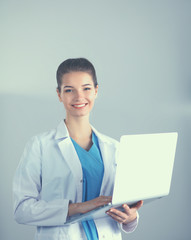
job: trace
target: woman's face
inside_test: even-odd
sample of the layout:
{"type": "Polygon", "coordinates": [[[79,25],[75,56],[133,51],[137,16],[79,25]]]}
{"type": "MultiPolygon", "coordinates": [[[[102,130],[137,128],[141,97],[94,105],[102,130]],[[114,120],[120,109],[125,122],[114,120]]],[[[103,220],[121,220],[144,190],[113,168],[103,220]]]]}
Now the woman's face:
{"type": "Polygon", "coordinates": [[[94,83],[91,75],[85,72],[72,72],[63,75],[62,80],[61,90],[60,92],[57,90],[58,95],[59,99],[64,105],[66,112],[67,117],[69,116],[76,117],[80,117],[88,115],[93,107],[95,99],[97,95],[98,87],[94,87],[94,83]]]}

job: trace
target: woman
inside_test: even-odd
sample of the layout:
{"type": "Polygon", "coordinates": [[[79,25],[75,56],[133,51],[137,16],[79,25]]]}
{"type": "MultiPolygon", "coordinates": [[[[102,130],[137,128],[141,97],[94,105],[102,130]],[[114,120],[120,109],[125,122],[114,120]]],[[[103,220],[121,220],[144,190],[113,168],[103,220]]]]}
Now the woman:
{"type": "Polygon", "coordinates": [[[98,86],[95,70],[93,66],[87,59],[81,58],[69,59],[60,64],[57,71],[57,92],[59,100],[63,103],[66,113],[66,118],[59,124],[57,128],[34,137],[27,144],[18,167],[15,174],[13,187],[14,199],[14,216],[18,223],[38,226],[35,239],[42,240],[61,240],[66,239],[71,240],[86,239],[90,240],[106,239],[110,240],[115,239],[121,239],[121,235],[120,228],[126,232],[131,232],[137,227],[137,210],[143,205],[141,200],[135,207],[129,208],[127,204],[123,204],[124,212],[114,209],[110,209],[107,213],[109,217],[77,223],[69,225],[65,225],[67,218],[75,214],[84,213],[111,202],[114,181],[115,169],[115,153],[118,142],[100,133],[89,124],[89,114],[93,107],[98,91],[98,86]]]}

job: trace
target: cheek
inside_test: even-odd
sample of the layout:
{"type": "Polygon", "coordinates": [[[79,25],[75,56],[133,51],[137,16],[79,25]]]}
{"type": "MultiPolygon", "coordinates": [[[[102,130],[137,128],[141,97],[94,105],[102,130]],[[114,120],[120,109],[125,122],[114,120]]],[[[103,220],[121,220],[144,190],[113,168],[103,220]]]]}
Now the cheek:
{"type": "Polygon", "coordinates": [[[89,98],[91,101],[95,101],[96,97],[95,93],[93,91],[90,95],[89,93],[89,98]]]}
{"type": "Polygon", "coordinates": [[[94,96],[89,96],[89,101],[93,103],[95,100],[94,96]]]}
{"type": "Polygon", "coordinates": [[[66,99],[62,97],[61,101],[65,108],[67,108],[68,104],[69,104],[68,99],[66,99]]]}
{"type": "Polygon", "coordinates": [[[62,102],[65,104],[67,104],[71,102],[71,97],[69,96],[64,96],[66,95],[62,96],[62,102]]]}
{"type": "Polygon", "coordinates": [[[92,96],[90,100],[92,106],[93,104],[94,106],[95,100],[95,96],[92,96]]]}

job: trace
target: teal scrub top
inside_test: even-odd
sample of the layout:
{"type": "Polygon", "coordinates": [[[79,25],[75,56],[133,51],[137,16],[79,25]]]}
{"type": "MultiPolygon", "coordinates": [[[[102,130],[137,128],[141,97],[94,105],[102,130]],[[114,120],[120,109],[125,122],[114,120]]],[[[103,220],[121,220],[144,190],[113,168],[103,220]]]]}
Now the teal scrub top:
{"type": "MultiPolygon", "coordinates": [[[[87,151],[80,146],[71,138],[72,141],[79,158],[82,166],[83,174],[83,197],[82,202],[86,201],[91,200],[99,196],[103,177],[104,171],[104,167],[102,158],[101,153],[100,151],[97,137],[93,131],[92,133],[92,140],[93,144],[89,151],[87,151]]],[[[95,224],[93,220],[88,220],[90,221],[86,221],[82,222],[82,224],[88,240],[97,240],[99,239],[97,231],[95,224]]]]}

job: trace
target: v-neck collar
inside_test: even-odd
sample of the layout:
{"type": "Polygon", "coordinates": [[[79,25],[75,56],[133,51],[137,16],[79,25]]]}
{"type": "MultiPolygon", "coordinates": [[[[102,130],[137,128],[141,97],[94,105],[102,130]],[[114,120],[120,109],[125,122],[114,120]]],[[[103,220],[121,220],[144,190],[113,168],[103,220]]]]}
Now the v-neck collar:
{"type": "Polygon", "coordinates": [[[91,149],[94,148],[95,144],[95,134],[92,130],[92,143],[93,143],[89,150],[87,150],[82,147],[71,137],[70,137],[73,143],[74,142],[78,147],[78,148],[82,149],[81,150],[86,152],[89,153],[93,150],[91,149]]]}

